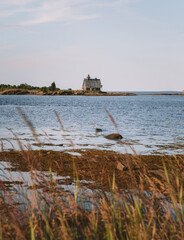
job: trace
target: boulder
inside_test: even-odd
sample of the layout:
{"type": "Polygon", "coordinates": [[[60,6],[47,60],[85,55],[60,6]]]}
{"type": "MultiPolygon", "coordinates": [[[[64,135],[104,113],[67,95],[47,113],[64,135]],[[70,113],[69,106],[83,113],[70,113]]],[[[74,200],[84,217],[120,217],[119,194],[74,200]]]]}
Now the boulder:
{"type": "Polygon", "coordinates": [[[98,128],[95,128],[95,131],[98,132],[102,132],[102,129],[98,128]]]}
{"type": "Polygon", "coordinates": [[[123,164],[119,161],[117,163],[117,169],[121,171],[126,171],[128,168],[123,164]]]}
{"type": "Polygon", "coordinates": [[[123,138],[122,135],[118,134],[112,134],[105,136],[107,139],[114,140],[122,139],[123,138]]]}

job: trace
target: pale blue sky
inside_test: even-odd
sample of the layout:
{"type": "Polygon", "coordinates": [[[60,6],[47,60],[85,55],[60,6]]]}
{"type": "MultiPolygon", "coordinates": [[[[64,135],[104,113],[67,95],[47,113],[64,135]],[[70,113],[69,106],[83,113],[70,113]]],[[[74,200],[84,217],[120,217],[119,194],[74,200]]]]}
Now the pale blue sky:
{"type": "Polygon", "coordinates": [[[0,83],[18,84],[23,83],[40,86],[48,85],[55,80],[57,86],[64,89],[81,89],[83,79],[88,73],[93,77],[101,78],[104,90],[129,91],[184,90],[184,0],[149,0],[0,0],[0,83]]]}

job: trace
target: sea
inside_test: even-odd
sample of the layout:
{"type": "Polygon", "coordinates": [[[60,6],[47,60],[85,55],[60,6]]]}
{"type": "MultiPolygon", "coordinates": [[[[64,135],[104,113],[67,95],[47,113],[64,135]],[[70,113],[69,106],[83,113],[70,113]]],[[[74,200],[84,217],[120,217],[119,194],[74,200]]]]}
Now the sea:
{"type": "Polygon", "coordinates": [[[184,95],[147,95],[147,92],[139,92],[137,96],[66,96],[8,95],[0,95],[0,141],[1,151],[8,151],[14,149],[18,150],[23,149],[64,151],[93,149],[106,150],[111,150],[122,153],[145,154],[184,154],[184,95]],[[110,140],[104,137],[112,133],[118,133],[124,137],[120,140],[110,140]],[[100,128],[102,132],[96,132],[95,128],[100,128]]]}

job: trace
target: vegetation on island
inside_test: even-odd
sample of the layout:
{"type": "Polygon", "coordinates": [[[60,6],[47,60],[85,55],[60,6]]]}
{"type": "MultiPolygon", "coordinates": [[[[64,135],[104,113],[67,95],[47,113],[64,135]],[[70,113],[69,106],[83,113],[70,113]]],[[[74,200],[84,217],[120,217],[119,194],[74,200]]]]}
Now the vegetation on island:
{"type": "Polygon", "coordinates": [[[50,86],[42,86],[44,87],[33,86],[26,84],[26,83],[18,85],[0,84],[0,95],[76,95],[95,96],[134,96],[137,94],[133,93],[111,92],[107,93],[108,92],[103,92],[99,90],[94,91],[74,90],[70,89],[72,88],[68,88],[66,91],[65,89],[63,90],[57,87],[56,86],[55,82],[52,82],[50,86]]]}
{"type": "MultiPolygon", "coordinates": [[[[47,86],[40,87],[36,86],[32,86],[28,84],[24,83],[24,84],[15,85],[5,84],[0,84],[0,90],[1,92],[9,90],[20,90],[33,91],[37,90],[37,92],[39,91],[45,93],[52,91],[59,91],[60,89],[56,87],[56,86],[55,82],[52,82],[50,86],[46,87],[47,86]]],[[[16,94],[16,91],[15,92],[16,94]]]]}

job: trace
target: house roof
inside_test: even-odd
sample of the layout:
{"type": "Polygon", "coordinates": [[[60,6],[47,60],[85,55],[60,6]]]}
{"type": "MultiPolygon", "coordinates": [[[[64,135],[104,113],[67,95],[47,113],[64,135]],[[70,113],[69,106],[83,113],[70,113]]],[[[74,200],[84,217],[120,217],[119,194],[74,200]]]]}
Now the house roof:
{"type": "Polygon", "coordinates": [[[100,79],[94,78],[96,79],[84,79],[83,86],[85,85],[86,88],[101,88],[102,87],[100,79]]]}

